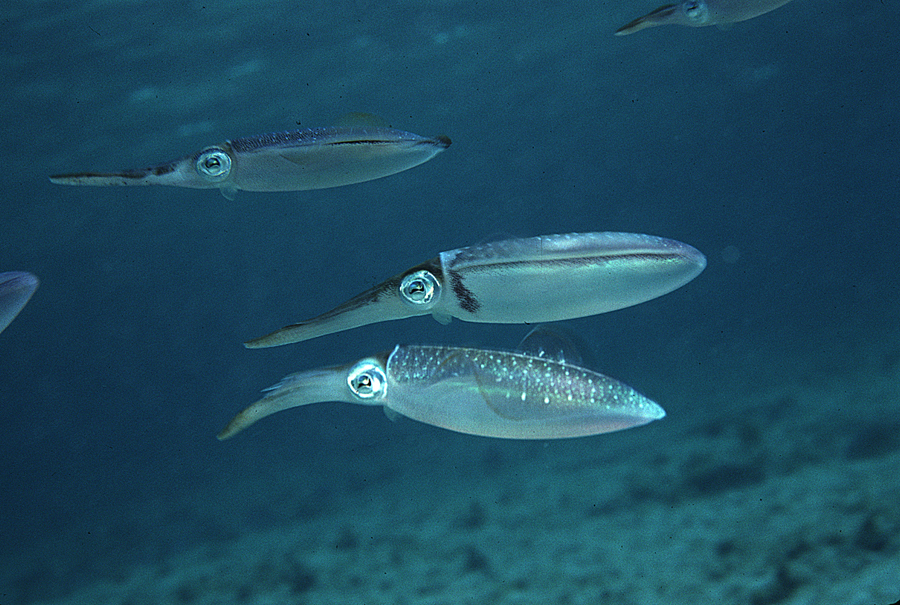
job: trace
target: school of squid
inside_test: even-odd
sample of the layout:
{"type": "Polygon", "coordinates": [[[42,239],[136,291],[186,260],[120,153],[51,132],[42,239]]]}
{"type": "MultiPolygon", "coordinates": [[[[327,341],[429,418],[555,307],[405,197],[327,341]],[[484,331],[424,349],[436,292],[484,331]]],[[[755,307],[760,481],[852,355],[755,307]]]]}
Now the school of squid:
{"type": "MultiPolygon", "coordinates": [[[[671,239],[638,233],[588,232],[518,238],[473,245],[443,252],[380,283],[321,314],[248,341],[244,346],[254,349],[292,344],[372,324],[429,314],[445,325],[453,318],[473,323],[540,324],[596,315],[636,305],[667,294],[695,279],[706,267],[706,256],[691,246],[671,239]]],[[[386,412],[462,433],[507,439],[549,439],[587,436],[639,426],[664,417],[663,408],[629,386],[554,353],[398,344],[393,350],[370,355],[342,366],[303,371],[286,377],[231,420],[217,437],[225,440],[275,412],[319,402],[340,402],[383,406],[386,412]]],[[[200,189],[216,189],[232,200],[239,191],[262,192],[302,191],[350,185],[400,173],[432,159],[452,144],[448,136],[423,136],[400,130],[360,113],[350,123],[231,139],[147,168],[59,174],[49,178],[55,184],[106,186],[164,185],[200,189]]],[[[618,36],[661,25],[723,26],[753,18],[784,5],[790,0],[686,0],[658,8],[616,30],[618,36]]],[[[27,272],[0,273],[0,332],[7,326],[33,294],[39,281],[27,272]]]]}

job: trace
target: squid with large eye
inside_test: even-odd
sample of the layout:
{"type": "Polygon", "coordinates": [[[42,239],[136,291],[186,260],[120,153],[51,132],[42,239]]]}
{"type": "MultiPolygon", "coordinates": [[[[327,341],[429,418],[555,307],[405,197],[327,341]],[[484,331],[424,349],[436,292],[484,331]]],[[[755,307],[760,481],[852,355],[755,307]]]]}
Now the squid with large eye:
{"type": "Polygon", "coordinates": [[[788,3],[791,0],[682,0],[681,2],[663,5],[647,14],[634,20],[619,28],[614,34],[619,35],[628,35],[647,28],[664,25],[680,25],[694,27],[699,27],[715,25],[724,26],[756,17],[776,9],[788,3]]]}
{"type": "Polygon", "coordinates": [[[444,136],[426,137],[382,126],[373,126],[368,122],[359,125],[278,132],[229,140],[191,155],[148,168],[107,172],[83,172],[52,175],[50,181],[57,184],[101,186],[116,185],[164,185],[201,189],[218,188],[226,198],[233,199],[238,190],[263,192],[312,190],[358,183],[391,175],[411,168],[429,160],[450,145],[450,139],[444,136]]]}
{"type": "Polygon", "coordinates": [[[424,346],[396,346],[393,351],[365,358],[354,364],[292,374],[270,389],[264,397],[235,416],[218,435],[219,440],[228,439],[266,416],[291,408],[322,402],[341,402],[383,406],[389,416],[399,415],[458,432],[491,437],[515,439],[548,439],[587,436],[635,427],[661,418],[666,414],[659,405],[621,382],[593,371],[562,361],[520,353],[463,348],[424,346]]]}
{"type": "Polygon", "coordinates": [[[706,264],[705,256],[691,246],[670,239],[640,234],[604,232],[542,236],[501,241],[443,252],[437,257],[401,273],[326,313],[245,343],[248,348],[270,347],[298,342],[374,323],[430,314],[444,324],[454,317],[467,321],[487,323],[540,323],[583,317],[620,309],[656,298],[689,282],[703,270],[706,264]]]}

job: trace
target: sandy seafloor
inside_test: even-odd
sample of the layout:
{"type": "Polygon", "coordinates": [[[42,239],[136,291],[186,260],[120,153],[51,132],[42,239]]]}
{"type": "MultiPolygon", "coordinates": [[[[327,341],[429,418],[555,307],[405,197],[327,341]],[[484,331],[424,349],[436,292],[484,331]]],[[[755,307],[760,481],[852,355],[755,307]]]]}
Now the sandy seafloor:
{"type": "Polygon", "coordinates": [[[654,2],[471,2],[448,0],[173,3],[100,1],[78,3],[12,2],[0,10],[5,28],[0,65],[5,136],[0,157],[0,270],[29,270],[42,280],[36,295],[0,339],[0,604],[553,604],[886,605],[900,600],[900,240],[898,4],[800,0],[730,29],[657,28],[619,39],[614,28],[651,9],[654,2]],[[278,414],[222,444],[213,437],[232,415],[290,372],[343,363],[404,343],[514,349],[529,328],[414,319],[370,326],[279,349],[248,352],[241,342],[319,313],[438,252],[502,237],[603,230],[655,234],[690,243],[708,256],[707,270],[691,283],[653,302],[556,326],[579,337],[589,366],[629,384],[663,406],[668,416],[645,427],[584,439],[515,443],[460,435],[356,406],[318,405],[278,414]],[[147,166],[232,137],[324,124],[352,111],[373,111],[397,126],[423,135],[448,134],[454,145],[421,167],[387,178],[330,191],[222,196],[217,192],[167,188],[75,188],[50,185],[49,173],[147,166]]]}

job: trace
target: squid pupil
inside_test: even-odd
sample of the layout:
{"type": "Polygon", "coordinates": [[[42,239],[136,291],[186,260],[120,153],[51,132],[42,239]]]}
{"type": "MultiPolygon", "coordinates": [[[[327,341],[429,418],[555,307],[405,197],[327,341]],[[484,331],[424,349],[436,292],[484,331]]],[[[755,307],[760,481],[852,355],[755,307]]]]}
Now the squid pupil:
{"type": "Polygon", "coordinates": [[[372,389],[372,379],[370,375],[366,374],[362,374],[357,378],[356,385],[357,389],[362,390],[367,390],[367,391],[372,389]]]}

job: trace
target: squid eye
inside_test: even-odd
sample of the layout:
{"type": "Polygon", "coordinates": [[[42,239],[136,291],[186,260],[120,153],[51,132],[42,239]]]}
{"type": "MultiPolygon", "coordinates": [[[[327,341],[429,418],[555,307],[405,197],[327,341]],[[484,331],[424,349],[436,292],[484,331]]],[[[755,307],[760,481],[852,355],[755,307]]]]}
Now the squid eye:
{"type": "Polygon", "coordinates": [[[430,272],[426,270],[421,270],[412,273],[404,277],[400,285],[400,295],[406,303],[414,307],[418,307],[429,308],[436,303],[441,291],[441,285],[437,278],[430,272]]]}
{"type": "Polygon", "coordinates": [[[692,21],[696,23],[702,23],[707,20],[709,12],[707,4],[702,0],[686,0],[683,4],[683,9],[686,16],[692,21]]]}
{"type": "Polygon", "coordinates": [[[229,175],[232,166],[232,162],[231,158],[226,151],[218,147],[211,147],[201,152],[198,157],[195,164],[196,169],[199,175],[210,181],[215,182],[225,179],[229,175]]]}
{"type": "Polygon", "coordinates": [[[385,396],[387,387],[386,380],[386,375],[380,365],[371,360],[363,360],[356,364],[350,371],[347,378],[348,385],[352,393],[357,397],[364,400],[373,399],[381,399],[385,396]]]}

